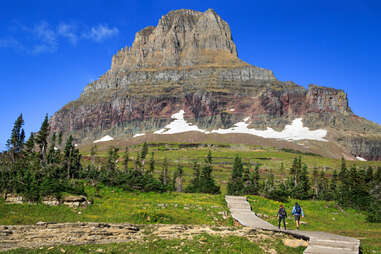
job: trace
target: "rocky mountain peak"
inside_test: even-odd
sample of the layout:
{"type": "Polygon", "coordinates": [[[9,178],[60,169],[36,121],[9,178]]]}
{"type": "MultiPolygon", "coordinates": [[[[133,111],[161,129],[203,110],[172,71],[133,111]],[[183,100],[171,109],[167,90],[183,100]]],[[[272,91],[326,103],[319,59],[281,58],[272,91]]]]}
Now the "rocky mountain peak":
{"type": "Polygon", "coordinates": [[[128,71],[144,69],[149,69],[181,67],[235,65],[247,65],[244,62],[238,59],[236,47],[233,41],[229,25],[212,9],[202,12],[191,10],[180,9],[171,11],[160,19],[156,27],[149,26],[136,33],[134,42],[132,46],[122,49],[113,57],[111,71],[116,72],[121,70],[128,71]]]}

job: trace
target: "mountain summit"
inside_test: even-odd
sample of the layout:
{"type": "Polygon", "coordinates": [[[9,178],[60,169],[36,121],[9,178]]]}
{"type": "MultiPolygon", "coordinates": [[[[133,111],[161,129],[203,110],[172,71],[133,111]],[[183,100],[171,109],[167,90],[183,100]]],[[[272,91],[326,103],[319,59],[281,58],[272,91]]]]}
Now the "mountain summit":
{"type": "Polygon", "coordinates": [[[205,12],[201,12],[190,10],[178,10],[170,12],[159,20],[157,27],[149,26],[136,33],[135,39],[132,46],[121,50],[113,57],[111,71],[115,72],[121,70],[129,71],[141,69],[168,67],[179,67],[217,65],[245,64],[237,57],[236,45],[233,43],[229,25],[216,14],[213,10],[210,9],[205,12]]]}
{"type": "Polygon", "coordinates": [[[120,50],[112,58],[111,69],[99,79],[87,85],[79,99],[66,105],[49,120],[53,131],[61,131],[66,135],[72,134],[79,143],[91,142],[107,135],[113,138],[124,139],[145,135],[148,140],[176,139],[176,135],[181,135],[181,141],[196,142],[212,141],[271,145],[318,153],[326,156],[373,160],[381,160],[381,126],[353,114],[349,106],[346,94],[341,90],[314,85],[310,85],[308,90],[292,82],[283,82],[276,79],[272,71],[250,65],[239,59],[229,26],[219,15],[210,9],[204,12],[189,10],[175,10],[162,17],[156,27],[147,27],[137,33],[132,46],[120,50]]]}

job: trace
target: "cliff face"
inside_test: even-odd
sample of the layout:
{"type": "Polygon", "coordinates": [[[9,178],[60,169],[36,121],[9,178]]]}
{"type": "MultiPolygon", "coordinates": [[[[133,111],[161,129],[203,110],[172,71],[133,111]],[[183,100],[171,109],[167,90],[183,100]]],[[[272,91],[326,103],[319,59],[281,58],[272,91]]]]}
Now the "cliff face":
{"type": "Polygon", "coordinates": [[[243,62],[237,58],[237,53],[235,45],[232,40],[231,32],[228,24],[217,15],[213,10],[209,9],[205,13],[191,10],[178,10],[170,12],[159,20],[157,27],[147,27],[137,33],[136,34],[132,47],[120,50],[112,59],[111,71],[115,72],[122,69],[130,71],[145,68],[175,67],[182,66],[194,66],[220,63],[229,64],[238,64],[243,62]]]}
{"type": "Polygon", "coordinates": [[[251,120],[250,127],[262,129],[269,127],[279,130],[296,118],[303,118],[304,125],[312,129],[323,128],[329,131],[329,140],[347,149],[348,153],[368,159],[381,159],[381,126],[354,115],[349,107],[346,94],[341,90],[310,85],[308,90],[291,82],[279,82],[270,70],[249,65],[238,58],[236,48],[228,24],[224,21],[212,10],[201,12],[186,10],[173,11],[162,17],[156,27],[148,27],[137,33],[133,45],[121,50],[113,57],[111,69],[99,79],[86,86],[79,99],[66,105],[51,118],[50,123],[53,131],[62,131],[67,134],[71,133],[80,142],[90,141],[105,135],[129,137],[137,133],[151,132],[163,127],[171,121],[171,115],[183,109],[187,120],[204,129],[228,128],[248,116],[251,120]]]}

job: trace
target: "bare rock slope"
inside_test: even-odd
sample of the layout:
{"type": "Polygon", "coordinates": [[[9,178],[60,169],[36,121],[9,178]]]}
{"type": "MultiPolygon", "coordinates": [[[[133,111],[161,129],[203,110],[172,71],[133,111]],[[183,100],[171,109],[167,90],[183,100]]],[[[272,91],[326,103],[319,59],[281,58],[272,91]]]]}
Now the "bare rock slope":
{"type": "Polygon", "coordinates": [[[308,90],[292,82],[283,82],[276,79],[272,71],[250,65],[239,59],[229,25],[211,9],[204,12],[189,10],[175,10],[162,17],[156,27],[151,26],[137,32],[132,46],[119,50],[112,60],[111,69],[99,79],[87,85],[78,100],[68,103],[50,119],[52,131],[62,131],[67,135],[72,133],[78,142],[90,142],[106,135],[114,137],[131,137],[135,134],[153,132],[172,122],[171,115],[184,109],[186,121],[205,129],[229,128],[246,117],[250,118],[250,128],[264,129],[268,127],[280,130],[297,118],[302,118],[304,126],[314,129],[323,129],[328,130],[327,140],[333,144],[348,157],[360,157],[370,160],[381,160],[381,126],[353,114],[344,91],[331,88],[310,85],[308,90]]]}

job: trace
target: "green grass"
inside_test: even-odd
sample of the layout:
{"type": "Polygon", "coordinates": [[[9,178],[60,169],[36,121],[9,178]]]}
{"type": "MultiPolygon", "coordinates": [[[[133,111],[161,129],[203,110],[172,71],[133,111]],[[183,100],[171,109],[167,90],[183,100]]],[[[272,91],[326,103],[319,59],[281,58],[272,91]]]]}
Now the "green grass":
{"type": "MultiPolygon", "coordinates": [[[[162,239],[150,237],[142,241],[136,242],[120,243],[97,245],[65,246],[57,246],[53,248],[45,247],[37,249],[18,249],[6,252],[5,253],[13,254],[30,253],[55,253],[60,254],[65,253],[69,254],[96,253],[101,250],[105,253],[255,253],[253,254],[265,253],[258,243],[250,241],[246,237],[230,236],[223,237],[204,234],[195,236],[191,239],[186,240],[176,239],[162,239]]],[[[265,242],[261,245],[265,244],[266,248],[271,248],[276,250],[280,254],[302,254],[305,248],[302,247],[294,248],[287,247],[282,244],[281,240],[276,239],[274,240],[265,242]]]]}
{"type": "MultiPolygon", "coordinates": [[[[345,209],[342,211],[334,202],[320,201],[296,201],[302,206],[305,216],[301,221],[308,223],[301,226],[301,230],[312,231],[320,231],[329,232],[341,235],[353,237],[357,238],[361,240],[361,245],[363,249],[363,253],[381,253],[381,223],[372,223],[366,222],[366,214],[357,210],[351,209],[345,209]]],[[[270,200],[257,196],[249,196],[248,199],[253,211],[257,213],[267,215],[264,219],[277,226],[278,222],[275,216],[279,208],[280,202],[270,200]]],[[[290,200],[290,202],[284,204],[287,212],[289,216],[286,221],[289,229],[296,229],[294,219],[291,214],[292,208],[296,200],[290,200]]]]}
{"type": "MultiPolygon", "coordinates": [[[[201,163],[203,163],[209,149],[212,150],[214,166],[214,170],[213,174],[217,184],[221,186],[221,191],[225,194],[227,182],[231,175],[232,163],[235,155],[240,155],[244,163],[259,164],[261,176],[265,177],[271,169],[276,178],[281,178],[280,171],[280,164],[284,163],[285,173],[287,173],[295,157],[302,156],[303,162],[307,164],[309,169],[309,173],[312,174],[313,169],[324,170],[329,177],[335,169],[340,170],[341,160],[313,155],[302,154],[297,151],[289,151],[268,147],[263,147],[248,145],[215,144],[209,148],[202,144],[197,147],[191,147],[190,144],[174,143],[160,144],[154,144],[149,147],[149,153],[146,161],[150,161],[151,151],[155,153],[156,168],[154,172],[155,176],[159,176],[162,163],[165,157],[168,158],[170,174],[172,175],[179,162],[184,166],[184,172],[185,186],[190,182],[193,173],[192,170],[193,161],[197,160],[201,163]]],[[[371,161],[367,162],[355,161],[347,161],[347,166],[355,165],[364,169],[370,166],[376,167],[381,165],[381,161],[371,161]]],[[[133,162],[136,152],[141,152],[141,145],[136,145],[129,148],[131,162],[129,167],[133,167],[133,162]]],[[[98,162],[104,161],[107,156],[107,147],[98,146],[98,162]]],[[[81,151],[85,158],[85,164],[88,163],[88,156],[90,155],[89,146],[81,151]]],[[[124,148],[122,147],[119,154],[122,159],[124,148]]],[[[121,159],[120,166],[122,169],[122,161],[121,159]]]]}
{"type": "Polygon", "coordinates": [[[150,224],[154,223],[175,224],[222,225],[232,225],[231,219],[223,219],[221,212],[228,210],[226,206],[222,195],[191,194],[179,193],[150,193],[128,192],[123,191],[117,188],[103,187],[97,196],[93,187],[86,187],[86,191],[89,199],[93,200],[94,204],[86,208],[73,209],[63,206],[52,207],[41,204],[30,204],[14,205],[6,204],[2,199],[0,202],[0,225],[25,224],[33,224],[39,221],[54,222],[71,222],[84,221],[99,222],[120,223],[124,222],[140,224],[150,224]]]}

